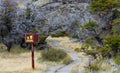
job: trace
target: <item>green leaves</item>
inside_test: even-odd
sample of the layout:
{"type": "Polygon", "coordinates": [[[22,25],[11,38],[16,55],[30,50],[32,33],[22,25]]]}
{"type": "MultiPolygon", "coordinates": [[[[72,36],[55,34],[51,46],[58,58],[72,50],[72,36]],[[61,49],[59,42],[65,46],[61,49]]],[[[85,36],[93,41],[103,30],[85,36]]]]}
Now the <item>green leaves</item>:
{"type": "Polygon", "coordinates": [[[115,19],[117,20],[114,20],[112,24],[113,26],[118,25],[120,25],[120,19],[115,19]]]}
{"type": "Polygon", "coordinates": [[[105,46],[107,46],[111,48],[116,51],[116,50],[120,50],[120,35],[112,35],[114,36],[109,35],[108,36],[107,35],[105,39],[104,43],[105,41],[105,46]]]}
{"type": "Polygon", "coordinates": [[[91,4],[91,12],[95,13],[93,12],[95,12],[99,14],[106,14],[108,12],[112,11],[112,9],[113,9],[120,6],[120,2],[117,0],[96,0],[92,2],[91,2],[90,6],[91,4]]]}
{"type": "Polygon", "coordinates": [[[30,19],[31,14],[30,9],[31,8],[27,8],[26,13],[27,19],[30,19]]]}
{"type": "Polygon", "coordinates": [[[85,30],[86,28],[87,30],[96,32],[96,28],[98,28],[98,24],[95,22],[93,21],[91,21],[87,23],[83,26],[85,30]]]}
{"type": "Polygon", "coordinates": [[[11,7],[9,7],[7,8],[8,12],[12,12],[14,9],[11,7]]]}
{"type": "Polygon", "coordinates": [[[89,22],[84,25],[84,28],[88,29],[89,28],[99,27],[98,26],[98,24],[96,22],[92,21],[89,22]]]}

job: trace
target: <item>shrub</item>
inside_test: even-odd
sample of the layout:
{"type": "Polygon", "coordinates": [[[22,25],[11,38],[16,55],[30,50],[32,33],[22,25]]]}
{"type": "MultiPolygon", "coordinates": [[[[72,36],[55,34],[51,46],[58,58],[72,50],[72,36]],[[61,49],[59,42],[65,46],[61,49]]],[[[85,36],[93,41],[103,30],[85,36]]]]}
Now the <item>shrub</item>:
{"type": "Polygon", "coordinates": [[[42,35],[40,35],[39,38],[40,43],[46,42],[45,41],[48,36],[42,35]]]}
{"type": "Polygon", "coordinates": [[[67,55],[63,50],[51,48],[47,50],[43,50],[42,53],[42,57],[44,60],[53,61],[60,61],[65,58],[66,58],[67,55]]]}
{"type": "Polygon", "coordinates": [[[114,57],[113,58],[114,62],[119,65],[120,65],[120,52],[114,57]]]}
{"type": "Polygon", "coordinates": [[[71,63],[71,59],[70,56],[68,56],[63,60],[63,64],[67,65],[71,63]]]}
{"type": "Polygon", "coordinates": [[[50,35],[53,37],[63,37],[67,35],[67,33],[65,32],[61,32],[59,33],[50,35]]]}
{"type": "Polygon", "coordinates": [[[99,14],[108,14],[108,12],[110,12],[114,10],[115,9],[117,9],[115,8],[120,6],[120,4],[118,0],[94,0],[94,1],[90,3],[91,8],[91,12],[97,12],[99,14]]]}
{"type": "Polygon", "coordinates": [[[102,47],[104,48],[99,48],[98,50],[98,54],[99,52],[102,56],[103,57],[109,56],[108,55],[111,49],[112,48],[107,47],[102,47]]]}
{"type": "Polygon", "coordinates": [[[99,71],[101,68],[102,62],[98,61],[94,62],[94,63],[90,65],[85,67],[87,69],[93,72],[99,71]]]}
{"type": "Polygon", "coordinates": [[[89,46],[90,45],[85,45],[87,44],[83,45],[79,48],[75,48],[75,51],[80,52],[86,52],[88,50],[89,46]]]}
{"type": "Polygon", "coordinates": [[[80,52],[81,52],[81,48],[75,48],[75,51],[80,52]]]}
{"type": "Polygon", "coordinates": [[[105,46],[110,47],[112,51],[114,51],[116,54],[119,50],[120,52],[120,35],[111,35],[113,36],[109,35],[105,37],[105,46]]]}
{"type": "Polygon", "coordinates": [[[88,55],[90,55],[94,57],[95,60],[97,58],[96,54],[97,56],[98,52],[93,50],[87,50],[86,53],[88,55]]]}

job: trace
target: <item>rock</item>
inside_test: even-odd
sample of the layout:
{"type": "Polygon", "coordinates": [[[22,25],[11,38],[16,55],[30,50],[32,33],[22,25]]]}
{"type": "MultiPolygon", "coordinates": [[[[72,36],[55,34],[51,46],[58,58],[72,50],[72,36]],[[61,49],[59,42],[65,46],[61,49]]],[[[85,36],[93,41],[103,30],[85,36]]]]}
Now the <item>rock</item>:
{"type": "Polygon", "coordinates": [[[82,25],[83,25],[88,22],[90,21],[94,21],[98,23],[99,24],[106,24],[104,23],[106,22],[101,19],[100,18],[98,15],[92,14],[89,12],[90,8],[89,4],[88,3],[84,3],[70,4],[61,4],[59,3],[55,6],[57,7],[53,7],[56,3],[52,3],[52,4],[47,5],[44,7],[44,11],[41,11],[41,13],[44,12],[44,16],[48,21],[48,22],[50,25],[52,33],[53,34],[59,31],[60,33],[62,29],[62,31],[66,31],[70,32],[71,31],[68,31],[72,29],[74,31],[81,28],[78,28],[80,27],[74,29],[75,28],[72,28],[76,26],[74,25],[76,22],[77,21],[82,25]],[[47,8],[49,9],[45,9],[45,7],[47,8]],[[51,8],[52,7],[52,10],[51,8]],[[68,29],[69,28],[71,29],[68,29]]]}
{"type": "Polygon", "coordinates": [[[118,72],[120,71],[120,66],[116,64],[109,59],[108,58],[107,63],[114,67],[112,71],[113,73],[118,72]]]}
{"type": "Polygon", "coordinates": [[[115,73],[116,72],[120,72],[120,67],[115,67],[112,72],[115,73]]]}
{"type": "Polygon", "coordinates": [[[7,50],[7,48],[4,44],[0,44],[0,49],[7,50]]]}

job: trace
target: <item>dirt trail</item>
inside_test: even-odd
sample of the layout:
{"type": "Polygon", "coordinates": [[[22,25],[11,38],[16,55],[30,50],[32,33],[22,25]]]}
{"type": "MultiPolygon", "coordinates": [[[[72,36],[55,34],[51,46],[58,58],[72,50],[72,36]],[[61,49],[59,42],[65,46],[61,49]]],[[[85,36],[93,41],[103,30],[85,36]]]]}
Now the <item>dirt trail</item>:
{"type": "MultiPolygon", "coordinates": [[[[77,54],[73,49],[65,47],[61,45],[59,40],[51,38],[50,38],[47,40],[49,44],[53,47],[64,50],[65,51],[69,54],[72,60],[72,62],[68,65],[61,67],[60,66],[56,67],[51,67],[49,71],[46,73],[71,73],[72,66],[73,67],[79,65],[81,63],[81,59],[79,58],[77,54]]],[[[67,44],[67,43],[66,42],[66,44],[67,44]]]]}

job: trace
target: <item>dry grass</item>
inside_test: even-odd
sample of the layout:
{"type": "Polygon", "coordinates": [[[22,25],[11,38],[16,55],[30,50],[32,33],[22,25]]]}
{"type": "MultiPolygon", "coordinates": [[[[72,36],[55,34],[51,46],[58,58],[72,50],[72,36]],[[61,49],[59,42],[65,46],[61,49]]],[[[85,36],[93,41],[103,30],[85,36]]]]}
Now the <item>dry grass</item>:
{"type": "MultiPolygon", "coordinates": [[[[60,63],[46,61],[42,60],[41,55],[41,51],[35,51],[35,65],[36,69],[33,71],[31,67],[31,52],[27,50],[22,49],[18,47],[17,46],[17,50],[16,47],[12,49],[11,53],[9,53],[4,49],[0,49],[0,73],[45,73],[45,72],[49,67],[54,66],[60,65],[60,63]]],[[[85,53],[79,53],[81,52],[77,53],[80,58],[81,63],[78,65],[72,68],[72,73],[90,73],[89,71],[87,72],[84,71],[88,71],[84,69],[84,66],[88,65],[88,63],[89,57],[87,57],[83,55],[85,53]]],[[[55,40],[53,39],[60,41],[60,45],[64,46],[65,47],[74,49],[76,48],[80,48],[81,46],[82,45],[78,43],[74,43],[70,41],[68,37],[64,37],[54,38],[49,37],[48,39],[50,39],[55,40]]],[[[104,60],[101,67],[102,67],[102,71],[101,69],[98,73],[110,73],[111,67],[112,66],[108,65],[104,60]]]]}
{"type": "MultiPolygon", "coordinates": [[[[53,38],[50,37],[48,38],[54,40],[52,39],[57,40],[59,41],[61,46],[63,46],[67,48],[70,48],[74,50],[77,48],[81,48],[82,45],[78,42],[74,42],[74,43],[70,41],[71,40],[67,37],[65,37],[53,38]]],[[[89,58],[88,57],[83,55],[85,53],[80,52],[78,54],[77,52],[79,59],[80,57],[81,64],[78,65],[72,68],[72,72],[70,73],[83,73],[79,71],[84,71],[84,66],[88,65],[88,62],[89,58]]]]}
{"type": "MultiPolygon", "coordinates": [[[[17,1],[18,5],[20,8],[24,8],[26,3],[33,1],[31,0],[14,0],[17,1]]],[[[36,5],[42,6],[44,4],[48,3],[50,1],[48,0],[39,0],[33,3],[36,5]]]]}
{"type": "Polygon", "coordinates": [[[82,72],[86,71],[84,67],[88,65],[89,57],[85,56],[81,53],[78,53],[78,55],[80,58],[80,64],[78,65],[73,67],[71,71],[73,72],[71,73],[84,73],[82,72]]]}
{"type": "Polygon", "coordinates": [[[5,50],[7,49],[1,49],[0,47],[0,73],[41,73],[45,71],[48,67],[53,66],[58,64],[56,62],[42,61],[43,60],[39,58],[41,58],[41,51],[35,51],[35,69],[34,71],[31,67],[31,51],[24,49],[23,49],[19,47],[14,47],[11,51],[10,53],[5,50]]]}
{"type": "MultiPolygon", "coordinates": [[[[83,68],[86,67],[84,64],[83,67],[82,69],[81,66],[82,65],[78,65],[74,67],[73,66],[72,73],[111,73],[112,69],[113,68],[109,65],[107,63],[105,60],[103,60],[101,65],[100,70],[99,70],[95,72],[91,71],[88,69],[83,68]]],[[[85,59],[84,60],[85,62],[85,59]]]]}
{"type": "Polygon", "coordinates": [[[70,41],[71,40],[67,37],[61,37],[53,38],[49,37],[49,39],[54,39],[60,41],[60,45],[61,45],[68,48],[72,48],[73,50],[77,48],[81,48],[82,45],[78,42],[74,42],[74,43],[70,41]]]}
{"type": "MultiPolygon", "coordinates": [[[[81,52],[77,52],[78,55],[80,59],[81,63],[78,65],[72,68],[72,72],[70,73],[93,73],[83,67],[88,66],[89,62],[89,61],[91,58],[91,56],[86,56],[85,53],[81,52]]],[[[53,40],[54,39],[59,41],[61,43],[59,44],[65,47],[70,48],[74,50],[77,48],[81,48],[82,45],[80,43],[74,42],[74,43],[70,41],[71,40],[67,37],[65,37],[53,38],[50,37],[48,38],[53,40]]],[[[110,65],[109,66],[105,60],[102,61],[101,70],[100,70],[96,73],[111,73],[112,67],[110,65]]]]}

